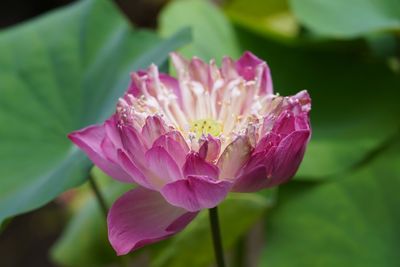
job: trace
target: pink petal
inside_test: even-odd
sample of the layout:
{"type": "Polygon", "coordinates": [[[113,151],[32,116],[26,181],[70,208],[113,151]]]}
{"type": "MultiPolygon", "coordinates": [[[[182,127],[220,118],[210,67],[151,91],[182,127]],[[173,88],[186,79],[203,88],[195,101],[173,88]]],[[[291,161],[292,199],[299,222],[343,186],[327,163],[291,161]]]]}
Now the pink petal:
{"type": "Polygon", "coordinates": [[[171,204],[185,209],[192,212],[201,210],[202,209],[211,208],[217,206],[226,196],[232,184],[231,182],[224,180],[220,180],[210,179],[210,177],[193,175],[187,178],[170,183],[164,186],[161,190],[161,192],[165,199],[171,204]]]}
{"type": "Polygon", "coordinates": [[[159,76],[160,81],[170,90],[178,97],[178,102],[181,107],[182,107],[182,96],[178,80],[175,78],[166,74],[162,73],[160,73],[159,76]]]}
{"type": "Polygon", "coordinates": [[[170,56],[172,63],[174,66],[177,72],[179,78],[182,78],[186,76],[189,63],[189,62],[178,53],[174,52],[173,52],[169,54],[171,55],[170,56]]]}
{"type": "Polygon", "coordinates": [[[249,140],[247,136],[239,136],[230,144],[226,148],[219,159],[217,165],[220,170],[220,176],[219,174],[220,179],[227,179],[231,180],[235,178],[238,171],[242,168],[249,158],[252,151],[252,147],[249,140]]]}
{"type": "Polygon", "coordinates": [[[246,51],[238,61],[236,61],[236,69],[240,76],[247,80],[254,80],[259,74],[261,77],[261,92],[268,94],[272,94],[273,92],[272,80],[269,67],[264,61],[260,59],[250,52],[246,51]]]}
{"type": "Polygon", "coordinates": [[[239,75],[237,72],[236,68],[235,63],[230,57],[224,57],[222,61],[221,71],[223,78],[229,81],[230,80],[236,79],[239,75]]]}
{"type": "Polygon", "coordinates": [[[160,136],[154,143],[153,146],[158,146],[162,147],[167,151],[180,167],[182,167],[185,161],[187,153],[189,152],[189,148],[186,142],[180,132],[176,131],[172,131],[160,136]]]}
{"type": "MultiPolygon", "coordinates": [[[[149,175],[145,175],[135,164],[133,160],[129,157],[127,153],[120,149],[119,151],[118,149],[118,158],[122,168],[128,173],[133,181],[142,186],[153,190],[159,188],[158,184],[161,183],[157,180],[155,180],[149,175]]],[[[143,171],[147,171],[145,169],[141,168],[143,171]]]]}
{"type": "Polygon", "coordinates": [[[208,135],[206,140],[202,143],[199,149],[199,153],[200,157],[205,159],[209,162],[214,162],[218,158],[220,151],[221,147],[221,143],[220,140],[210,135],[208,135]]]}
{"type": "Polygon", "coordinates": [[[145,158],[144,156],[147,149],[145,146],[141,136],[135,128],[126,125],[122,125],[120,130],[123,147],[129,154],[132,159],[137,163],[141,165],[145,164],[145,158]]]}
{"type": "Polygon", "coordinates": [[[232,191],[239,192],[253,192],[278,185],[287,181],[294,176],[299,166],[304,154],[306,146],[310,136],[310,130],[301,130],[293,132],[281,140],[277,140],[278,136],[272,133],[269,134],[258,144],[256,149],[244,167],[237,176],[238,177],[233,187],[232,191]]]}
{"type": "Polygon", "coordinates": [[[109,212],[107,221],[108,223],[108,232],[109,240],[118,255],[124,255],[143,246],[165,239],[175,234],[185,228],[195,217],[197,213],[188,212],[184,209],[173,206],[167,203],[161,195],[157,192],[141,188],[137,188],[126,193],[115,202],[109,212]]]}
{"type": "Polygon", "coordinates": [[[283,139],[276,149],[275,155],[273,161],[274,166],[272,176],[272,182],[269,186],[274,186],[285,182],[294,176],[303,158],[307,144],[309,140],[310,136],[310,130],[300,130],[292,133],[283,139]]]}
{"type": "Polygon", "coordinates": [[[274,146],[276,147],[279,143],[281,141],[281,137],[277,134],[271,132],[267,134],[263,137],[261,139],[257,144],[255,149],[253,152],[253,154],[263,151],[269,150],[270,148],[274,146]]]}
{"type": "Polygon", "coordinates": [[[219,171],[218,167],[213,164],[209,163],[202,158],[200,156],[198,153],[190,153],[187,157],[185,163],[183,167],[183,172],[185,177],[194,175],[205,176],[209,177],[212,179],[217,179],[218,175],[219,175],[219,171]]]}
{"type": "Polygon", "coordinates": [[[122,143],[120,134],[119,130],[117,126],[118,124],[118,120],[116,115],[114,115],[105,121],[104,125],[105,131],[107,136],[113,144],[114,144],[116,148],[120,148],[122,147],[122,143]]]}
{"type": "Polygon", "coordinates": [[[106,134],[104,125],[100,126],[99,125],[95,125],[70,133],[67,137],[81,149],[83,150],[92,162],[108,175],[120,181],[129,183],[133,182],[132,178],[117,164],[114,162],[115,154],[112,153],[112,151],[106,151],[107,157],[104,152],[103,148],[109,149],[115,147],[111,140],[106,134]]]}
{"type": "Polygon", "coordinates": [[[267,187],[271,182],[271,174],[273,167],[272,163],[275,152],[276,147],[272,147],[266,151],[265,151],[254,154],[238,176],[238,177],[231,191],[240,192],[255,192],[267,187]]]}
{"type": "Polygon", "coordinates": [[[296,129],[296,118],[292,112],[288,110],[285,110],[278,118],[275,122],[272,131],[273,133],[280,134],[285,136],[295,131],[296,129]]]}
{"type": "Polygon", "coordinates": [[[189,72],[191,79],[200,83],[207,89],[209,86],[209,71],[209,66],[205,62],[200,59],[196,57],[193,57],[189,64],[188,69],[189,67],[189,72]]]}
{"type": "Polygon", "coordinates": [[[126,93],[131,94],[136,97],[140,96],[143,93],[141,88],[142,84],[140,83],[142,83],[140,78],[141,78],[147,74],[145,71],[141,70],[137,72],[132,72],[130,76],[131,76],[131,82],[126,93]]]}
{"type": "Polygon", "coordinates": [[[156,116],[150,116],[146,118],[146,121],[141,133],[144,142],[147,147],[151,147],[154,141],[160,136],[164,134],[169,130],[160,116],[154,115],[156,116]]]}
{"type": "Polygon", "coordinates": [[[297,93],[297,94],[292,97],[295,99],[297,99],[302,107],[302,111],[307,112],[309,112],[311,109],[311,98],[309,94],[306,90],[303,90],[297,93]]]}
{"type": "Polygon", "coordinates": [[[146,165],[147,168],[146,175],[152,178],[150,179],[159,187],[160,187],[169,182],[176,181],[174,180],[182,179],[182,174],[180,169],[175,161],[167,151],[162,147],[158,146],[154,147],[147,151],[146,156],[145,154],[147,164],[146,165]]]}

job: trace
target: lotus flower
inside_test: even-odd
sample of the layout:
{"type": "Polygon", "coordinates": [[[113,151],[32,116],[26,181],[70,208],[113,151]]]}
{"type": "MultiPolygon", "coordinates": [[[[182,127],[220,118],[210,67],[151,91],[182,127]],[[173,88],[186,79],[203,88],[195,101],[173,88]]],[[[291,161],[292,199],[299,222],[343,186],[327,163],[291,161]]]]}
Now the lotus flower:
{"type": "Polygon", "coordinates": [[[102,125],[94,125],[72,133],[68,136],[104,172],[121,182],[138,184],[136,188],[126,193],[113,204],[108,216],[108,228],[109,240],[119,256],[146,245],[164,239],[180,231],[193,220],[200,210],[215,207],[227,196],[228,192],[252,192],[278,185],[287,181],[295,174],[302,159],[310,136],[309,112],[311,107],[311,101],[307,91],[302,91],[291,97],[282,97],[273,93],[271,75],[267,64],[247,51],[239,60],[235,61],[227,57],[223,59],[221,68],[217,67],[213,60],[208,64],[197,58],[188,61],[175,52],[170,55],[177,72],[177,78],[159,72],[157,66],[151,65],[147,70],[131,73],[132,81],[125,95],[118,101],[116,112],[102,125]]]}

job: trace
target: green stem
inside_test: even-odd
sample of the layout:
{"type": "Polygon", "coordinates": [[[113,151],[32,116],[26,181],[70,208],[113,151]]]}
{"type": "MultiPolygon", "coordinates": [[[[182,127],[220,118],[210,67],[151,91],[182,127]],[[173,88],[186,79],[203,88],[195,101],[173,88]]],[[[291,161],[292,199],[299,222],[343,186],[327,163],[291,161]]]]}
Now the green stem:
{"type": "Polygon", "coordinates": [[[223,251],[221,237],[219,223],[217,206],[213,208],[209,209],[209,215],[211,228],[213,243],[214,249],[217,265],[219,267],[225,267],[223,251]]]}
{"type": "Polygon", "coordinates": [[[96,182],[91,174],[89,174],[89,182],[92,190],[95,195],[97,201],[105,217],[107,219],[108,209],[105,199],[100,190],[96,182]]]}
{"type": "Polygon", "coordinates": [[[235,255],[234,266],[237,267],[241,267],[245,266],[245,250],[246,246],[245,245],[246,239],[245,237],[241,237],[238,241],[235,248],[235,255]]]}
{"type": "MultiPolygon", "coordinates": [[[[88,178],[90,186],[92,190],[95,195],[96,199],[103,214],[107,221],[108,210],[108,207],[106,203],[105,198],[101,192],[99,187],[94,178],[90,173],[88,178]]],[[[130,266],[129,265],[129,259],[127,254],[126,256],[120,257],[118,262],[119,266],[124,267],[130,266]]]]}

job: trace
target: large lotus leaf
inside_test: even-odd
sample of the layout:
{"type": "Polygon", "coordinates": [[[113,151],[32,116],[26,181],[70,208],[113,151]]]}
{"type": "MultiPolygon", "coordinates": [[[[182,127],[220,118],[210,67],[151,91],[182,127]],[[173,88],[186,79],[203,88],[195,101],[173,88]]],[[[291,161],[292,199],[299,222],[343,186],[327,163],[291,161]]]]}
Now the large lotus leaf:
{"type": "Polygon", "coordinates": [[[49,201],[65,190],[83,182],[87,176],[90,164],[86,157],[75,148],[66,137],[67,133],[93,123],[98,122],[111,114],[117,97],[122,94],[128,84],[130,71],[145,67],[151,63],[162,64],[166,62],[168,53],[186,43],[190,37],[186,31],[163,42],[151,32],[132,30],[110,1],[86,0],[49,14],[34,21],[0,32],[0,222],[7,217],[34,209],[49,201]]]}
{"type": "Polygon", "coordinates": [[[159,30],[163,36],[170,36],[179,29],[186,26],[191,26],[193,34],[193,43],[180,51],[185,55],[189,57],[196,56],[206,60],[213,58],[219,63],[223,56],[239,57],[240,51],[236,37],[232,26],[220,10],[209,1],[197,0],[178,0],[170,3],[162,12],[159,19],[159,30]]]}
{"type": "Polygon", "coordinates": [[[319,34],[339,38],[351,38],[367,34],[372,32],[392,30],[400,31],[400,1],[396,0],[354,0],[350,1],[342,0],[290,0],[292,10],[300,22],[313,31],[319,34]]]}
{"type": "Polygon", "coordinates": [[[384,62],[362,57],[361,53],[345,47],[338,49],[314,46],[287,46],[277,42],[251,34],[239,29],[238,32],[243,48],[251,50],[267,61],[271,68],[275,91],[285,95],[291,94],[306,88],[311,94],[313,104],[311,115],[313,134],[298,176],[308,179],[319,179],[329,175],[344,171],[360,163],[370,152],[383,144],[395,134],[399,128],[400,105],[398,105],[400,77],[391,71],[384,62]]]}
{"type": "Polygon", "coordinates": [[[259,34],[264,35],[288,42],[293,42],[298,34],[300,30],[298,23],[290,10],[288,0],[234,0],[228,2],[224,8],[225,11],[230,18],[236,23],[259,33],[259,34]]]}
{"type": "Polygon", "coordinates": [[[333,267],[339,266],[366,267],[384,266],[388,267],[400,265],[398,250],[399,246],[400,202],[399,194],[400,182],[400,142],[397,142],[369,164],[353,173],[338,177],[334,182],[312,188],[299,187],[295,185],[280,189],[280,201],[276,209],[271,212],[267,225],[266,239],[267,243],[260,266],[277,267],[289,266],[294,267],[318,266],[333,267]]]}

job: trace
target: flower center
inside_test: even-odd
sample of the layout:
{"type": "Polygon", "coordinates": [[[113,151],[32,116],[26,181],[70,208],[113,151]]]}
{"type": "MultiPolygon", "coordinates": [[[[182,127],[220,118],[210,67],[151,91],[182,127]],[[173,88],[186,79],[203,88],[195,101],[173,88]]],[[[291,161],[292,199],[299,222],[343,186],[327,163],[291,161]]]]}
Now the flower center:
{"type": "Polygon", "coordinates": [[[190,132],[191,132],[195,133],[197,138],[199,138],[203,135],[206,135],[211,134],[211,135],[216,137],[221,134],[221,133],[223,129],[222,124],[212,119],[200,119],[202,120],[197,120],[193,121],[190,125],[190,132]]]}

